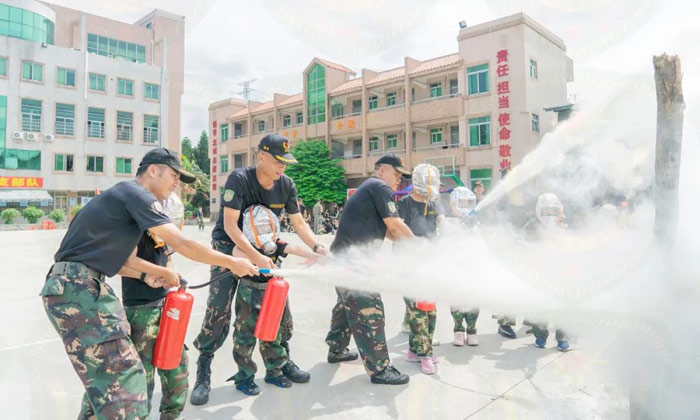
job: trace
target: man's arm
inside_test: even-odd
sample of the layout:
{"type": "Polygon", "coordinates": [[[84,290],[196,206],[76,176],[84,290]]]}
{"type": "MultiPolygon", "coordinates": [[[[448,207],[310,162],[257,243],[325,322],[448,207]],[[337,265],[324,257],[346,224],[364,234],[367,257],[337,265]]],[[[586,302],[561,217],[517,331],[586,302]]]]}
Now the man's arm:
{"type": "Polygon", "coordinates": [[[193,240],[187,238],[180,232],[176,226],[171,223],[168,223],[150,228],[150,231],[162,239],[172,248],[187,258],[195,261],[211,265],[225,267],[230,269],[236,276],[258,275],[258,269],[249,261],[244,259],[232,257],[211,249],[193,240]]]}
{"type": "Polygon", "coordinates": [[[398,217],[388,217],[383,219],[384,222],[387,227],[387,238],[394,241],[399,240],[410,238],[413,238],[414,236],[410,228],[398,217]]]}
{"type": "MultiPolygon", "coordinates": [[[[313,249],[314,246],[320,243],[315,236],[301,214],[302,213],[298,213],[289,215],[290,219],[292,222],[294,229],[297,234],[308,247],[313,249]]],[[[324,255],[330,255],[330,253],[325,247],[321,246],[322,247],[317,247],[317,253],[324,255]]]]}
{"type": "Polygon", "coordinates": [[[245,253],[254,264],[261,268],[267,268],[272,269],[276,268],[274,262],[268,257],[258,252],[247,239],[238,226],[238,222],[240,215],[240,210],[227,207],[224,207],[224,228],[227,234],[234,242],[237,248],[245,253]]]}
{"type": "Polygon", "coordinates": [[[124,265],[120,269],[119,274],[134,278],[140,278],[142,272],[147,274],[145,281],[150,287],[175,287],[179,285],[179,275],[173,270],[153,264],[137,256],[137,250],[135,247],[124,265]]]}

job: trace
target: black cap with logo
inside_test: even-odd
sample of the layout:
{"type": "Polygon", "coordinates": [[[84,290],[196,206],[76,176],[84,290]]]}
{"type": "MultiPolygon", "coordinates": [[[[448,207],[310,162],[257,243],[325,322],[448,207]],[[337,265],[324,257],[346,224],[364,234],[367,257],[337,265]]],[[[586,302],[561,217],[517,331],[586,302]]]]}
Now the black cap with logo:
{"type": "Polygon", "coordinates": [[[257,149],[270,153],[279,161],[285,164],[296,164],[297,161],[290,152],[290,140],[284,136],[273,134],[268,134],[262,138],[257,149]]]}
{"type": "Polygon", "coordinates": [[[164,164],[169,166],[180,174],[180,180],[185,183],[192,183],[196,180],[195,176],[189,173],[183,169],[180,159],[177,153],[166,148],[158,147],[160,148],[155,148],[146,153],[139,165],[140,167],[145,165],[156,164],[164,164]]]}
{"type": "Polygon", "coordinates": [[[377,165],[382,164],[387,164],[393,166],[396,171],[405,176],[409,178],[412,174],[404,168],[404,163],[402,159],[393,154],[388,154],[381,157],[376,163],[377,165]]]}

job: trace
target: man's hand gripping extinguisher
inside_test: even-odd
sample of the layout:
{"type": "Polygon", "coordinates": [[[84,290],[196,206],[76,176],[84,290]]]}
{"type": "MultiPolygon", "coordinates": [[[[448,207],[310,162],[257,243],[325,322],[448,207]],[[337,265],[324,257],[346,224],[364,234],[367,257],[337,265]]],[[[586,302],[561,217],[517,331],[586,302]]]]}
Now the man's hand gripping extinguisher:
{"type": "Polygon", "coordinates": [[[181,284],[177,291],[170,291],[166,296],[164,305],[162,312],[158,334],[154,348],[153,357],[153,365],[159,369],[168,370],[175,369],[180,363],[183,347],[194,300],[193,295],[186,291],[187,281],[181,278],[181,284]]]}
{"type": "MultiPolygon", "coordinates": [[[[273,277],[267,283],[263,300],[254,332],[255,337],[262,341],[272,342],[276,339],[287,298],[289,285],[282,277],[273,277]]],[[[269,269],[260,269],[260,274],[266,274],[270,272],[269,269]]]]}

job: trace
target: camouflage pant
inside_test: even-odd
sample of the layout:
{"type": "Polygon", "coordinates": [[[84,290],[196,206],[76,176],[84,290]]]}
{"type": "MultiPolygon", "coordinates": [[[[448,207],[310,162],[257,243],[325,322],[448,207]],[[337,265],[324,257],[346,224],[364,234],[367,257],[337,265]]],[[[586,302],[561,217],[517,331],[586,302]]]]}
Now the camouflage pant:
{"type": "MultiPolygon", "coordinates": [[[[233,357],[238,366],[239,370],[233,378],[236,384],[244,382],[254,377],[258,368],[251,358],[257,340],[254,333],[262,303],[265,290],[249,286],[246,282],[242,281],[239,285],[235,303],[236,317],[234,328],[234,338],[233,357]]],[[[274,377],[282,374],[281,369],[288,360],[287,350],[282,343],[288,341],[291,337],[291,314],[289,310],[289,303],[287,302],[283,314],[280,327],[276,338],[274,342],[259,341],[259,350],[262,356],[268,375],[274,377]]]]}
{"type": "Polygon", "coordinates": [[[432,343],[436,322],[436,310],[428,311],[424,311],[417,308],[415,299],[404,298],[406,306],[405,316],[409,329],[409,349],[419,357],[432,357],[433,353],[432,343]]]}
{"type": "Polygon", "coordinates": [[[515,315],[505,314],[507,315],[493,315],[493,319],[494,318],[498,319],[498,324],[500,325],[507,326],[511,326],[511,327],[516,325],[516,320],[515,315]]]}
{"type": "MultiPolygon", "coordinates": [[[[548,323],[545,321],[533,321],[525,319],[522,324],[531,327],[531,330],[528,330],[527,333],[531,333],[537,338],[542,338],[546,340],[549,336],[548,323]]],[[[568,338],[564,330],[557,328],[555,331],[555,336],[557,341],[568,340],[568,338]]]]}
{"type": "MultiPolygon", "coordinates": [[[[41,294],[45,310],[49,319],[61,338],[72,365],[84,385],[88,399],[97,419],[148,419],[148,409],[145,371],[136,349],[129,337],[130,330],[122,304],[109,285],[88,275],[81,264],[71,263],[66,274],[52,274],[47,277],[41,294]]],[[[88,418],[90,413],[81,413],[81,418],[88,418]]]]}
{"type": "Polygon", "coordinates": [[[338,299],[332,311],[331,327],[326,339],[330,352],[340,352],[349,346],[351,334],[354,338],[364,364],[365,369],[369,375],[374,375],[383,371],[390,363],[387,347],[384,326],[385,328],[384,306],[379,294],[340,288],[336,288],[338,299]]]}
{"type": "Polygon", "coordinates": [[[464,323],[466,321],[466,330],[467,334],[477,334],[476,323],[480,312],[479,308],[472,308],[466,311],[451,307],[451,312],[454,322],[454,332],[465,332],[464,323]]]}

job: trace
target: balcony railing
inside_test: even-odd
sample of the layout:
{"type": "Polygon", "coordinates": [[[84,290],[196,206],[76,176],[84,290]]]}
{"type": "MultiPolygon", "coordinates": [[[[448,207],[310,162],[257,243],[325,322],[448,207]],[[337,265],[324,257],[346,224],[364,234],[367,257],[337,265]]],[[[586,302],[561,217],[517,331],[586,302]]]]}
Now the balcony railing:
{"type": "Polygon", "coordinates": [[[383,155],[389,153],[405,153],[407,149],[403,148],[399,149],[400,148],[392,148],[388,149],[378,149],[369,151],[369,156],[374,156],[383,155]]]}
{"type": "Polygon", "coordinates": [[[412,105],[428,102],[432,102],[434,101],[452,98],[456,97],[460,95],[459,93],[453,93],[455,94],[451,94],[433,97],[423,99],[415,101],[412,101],[412,105]]]}
{"type": "Polygon", "coordinates": [[[459,143],[449,143],[444,142],[440,143],[433,144],[426,146],[414,147],[412,151],[436,150],[441,149],[450,149],[459,148],[459,143]]]}
{"type": "Polygon", "coordinates": [[[361,112],[355,112],[353,113],[340,115],[332,117],[331,120],[333,120],[344,119],[342,118],[357,116],[361,114],[361,112]]]}
{"type": "Polygon", "coordinates": [[[245,133],[240,133],[242,134],[235,135],[231,138],[235,139],[244,138],[242,137],[247,137],[247,134],[245,133]]]}
{"type": "Polygon", "coordinates": [[[373,112],[380,111],[388,109],[404,107],[405,105],[405,103],[398,103],[396,104],[383,107],[374,108],[369,110],[369,112],[373,112]]]}

